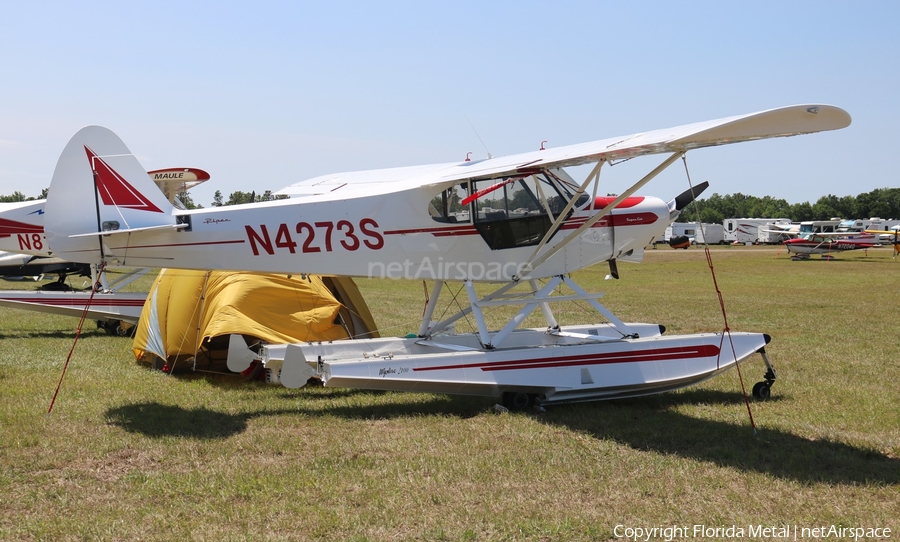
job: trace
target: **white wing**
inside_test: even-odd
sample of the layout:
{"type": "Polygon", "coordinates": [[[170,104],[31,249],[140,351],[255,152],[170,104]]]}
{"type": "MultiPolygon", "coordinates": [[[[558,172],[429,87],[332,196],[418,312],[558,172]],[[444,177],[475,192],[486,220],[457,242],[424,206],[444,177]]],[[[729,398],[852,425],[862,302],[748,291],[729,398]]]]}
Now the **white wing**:
{"type": "Polygon", "coordinates": [[[526,172],[535,169],[575,166],[604,160],[619,160],[652,154],[674,152],[754,140],[797,135],[844,128],[851,123],[850,115],[841,108],[829,105],[807,104],[779,108],[748,114],[590,142],[477,161],[439,164],[332,174],[313,178],[293,184],[275,193],[282,195],[310,195],[337,192],[350,192],[344,188],[350,186],[355,196],[369,195],[470,179],[476,180],[526,172]]]}

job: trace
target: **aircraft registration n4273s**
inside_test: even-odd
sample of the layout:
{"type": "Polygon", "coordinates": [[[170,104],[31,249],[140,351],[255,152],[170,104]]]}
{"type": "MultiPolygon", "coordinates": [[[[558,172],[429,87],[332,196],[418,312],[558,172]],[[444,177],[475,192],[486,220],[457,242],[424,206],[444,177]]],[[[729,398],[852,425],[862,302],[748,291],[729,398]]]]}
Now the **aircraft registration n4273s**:
{"type": "Polygon", "coordinates": [[[314,375],[331,385],[495,395],[519,404],[522,398],[547,403],[656,393],[695,383],[729,368],[755,352],[763,352],[769,337],[759,333],[728,334],[736,348],[721,348],[722,333],[664,336],[658,324],[624,324],[573,281],[569,273],[605,261],[616,277],[618,260],[640,262],[644,251],[706,186],[696,186],[670,200],[634,194],[691,149],[839,129],[850,125],[850,116],[837,106],[804,104],[608,139],[482,160],[332,174],[301,181],[275,193],[292,197],[268,202],[187,211],[174,209],[119,137],[105,127],[87,126],[74,135],[59,157],[45,208],[47,245],[55,256],[75,261],[118,266],[215,269],[434,280],[434,290],[416,338],[350,341],[318,351],[306,344],[286,354],[280,380],[289,385],[301,385],[314,375]],[[618,196],[597,196],[601,169],[609,162],[662,153],[666,158],[618,196]],[[583,299],[610,323],[568,332],[554,320],[549,302],[583,299]],[[471,305],[442,322],[431,322],[436,301],[446,281],[463,281],[471,305]],[[481,312],[485,306],[521,304],[523,309],[498,332],[488,331],[481,312]],[[451,339],[444,335],[457,318],[472,314],[479,332],[451,339]],[[548,328],[513,332],[527,314],[540,306],[548,328]],[[480,281],[500,284],[495,292],[479,298],[472,284],[480,281]],[[574,180],[563,168],[592,165],[584,179],[574,180]],[[566,285],[573,294],[554,295],[555,287],[566,285]],[[512,299],[509,292],[524,287],[527,291],[512,299]]]}

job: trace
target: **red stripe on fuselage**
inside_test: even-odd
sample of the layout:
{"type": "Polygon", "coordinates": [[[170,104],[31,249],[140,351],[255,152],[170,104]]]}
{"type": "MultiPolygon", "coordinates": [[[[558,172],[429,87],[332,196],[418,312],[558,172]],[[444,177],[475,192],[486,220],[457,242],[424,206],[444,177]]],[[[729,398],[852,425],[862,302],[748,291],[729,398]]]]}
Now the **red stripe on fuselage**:
{"type": "Polygon", "coordinates": [[[414,368],[413,371],[424,371],[462,369],[479,369],[483,371],[542,368],[639,362],[697,358],[717,356],[720,350],[716,345],[701,345],[692,347],[678,347],[649,350],[626,351],[603,354],[591,354],[542,358],[531,360],[515,360],[500,362],[477,363],[432,367],[414,368]]]}
{"type": "Polygon", "coordinates": [[[138,249],[155,248],[178,247],[212,245],[233,244],[241,244],[246,242],[246,240],[243,239],[239,240],[220,241],[204,242],[182,243],[159,244],[155,245],[129,245],[110,247],[111,250],[124,249],[138,249]]]}
{"type": "MultiPolygon", "coordinates": [[[[127,249],[138,249],[157,248],[191,246],[216,245],[229,244],[240,244],[248,241],[242,239],[240,240],[221,241],[207,242],[177,243],[150,245],[128,245],[111,247],[111,250],[127,249]]],[[[74,251],[72,253],[96,252],[97,248],[74,251]]]]}
{"type": "MultiPolygon", "coordinates": [[[[654,213],[648,211],[643,213],[629,213],[625,214],[609,215],[596,222],[592,227],[609,227],[611,222],[614,227],[631,226],[651,224],[655,223],[660,218],[654,213]]],[[[588,219],[584,218],[577,218],[566,222],[559,228],[564,230],[575,229],[581,226],[588,219]]]]}
{"type": "Polygon", "coordinates": [[[460,226],[431,228],[423,228],[400,230],[389,230],[384,232],[384,235],[391,235],[421,233],[431,233],[436,236],[445,235],[464,235],[477,234],[477,230],[471,225],[464,225],[460,226]]]}

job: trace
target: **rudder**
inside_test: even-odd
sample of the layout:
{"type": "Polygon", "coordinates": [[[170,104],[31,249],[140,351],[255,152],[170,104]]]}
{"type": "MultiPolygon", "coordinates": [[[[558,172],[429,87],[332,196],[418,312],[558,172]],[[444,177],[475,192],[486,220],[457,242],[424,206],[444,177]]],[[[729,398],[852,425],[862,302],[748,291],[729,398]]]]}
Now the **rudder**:
{"type": "Polygon", "coordinates": [[[149,177],[146,171],[118,136],[108,129],[100,126],[86,126],[73,136],[62,152],[52,178],[45,208],[45,230],[49,249],[55,256],[72,261],[86,263],[97,263],[114,255],[107,242],[115,238],[114,231],[174,225],[176,221],[171,204],[149,177]],[[89,235],[101,231],[109,231],[111,236],[89,235]]]}

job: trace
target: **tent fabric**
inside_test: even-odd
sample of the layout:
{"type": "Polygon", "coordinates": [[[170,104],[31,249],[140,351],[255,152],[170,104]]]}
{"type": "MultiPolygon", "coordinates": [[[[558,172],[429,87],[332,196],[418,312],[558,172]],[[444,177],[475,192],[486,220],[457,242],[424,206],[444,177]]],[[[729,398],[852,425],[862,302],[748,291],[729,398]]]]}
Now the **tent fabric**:
{"type": "Polygon", "coordinates": [[[374,318],[356,284],[351,277],[342,277],[322,276],[323,282],[341,303],[341,314],[350,331],[352,338],[376,338],[380,336],[374,323],[374,318]]]}
{"type": "Polygon", "coordinates": [[[149,302],[145,303],[133,344],[134,355],[140,360],[149,352],[163,359],[197,354],[204,342],[219,336],[234,334],[248,335],[269,343],[288,343],[345,339],[351,335],[365,334],[375,329],[374,322],[353,280],[333,276],[329,280],[339,282],[338,295],[346,299],[344,304],[338,301],[319,276],[291,276],[240,272],[175,270],[161,270],[150,291],[149,302]]]}

